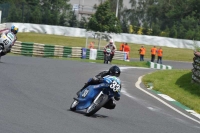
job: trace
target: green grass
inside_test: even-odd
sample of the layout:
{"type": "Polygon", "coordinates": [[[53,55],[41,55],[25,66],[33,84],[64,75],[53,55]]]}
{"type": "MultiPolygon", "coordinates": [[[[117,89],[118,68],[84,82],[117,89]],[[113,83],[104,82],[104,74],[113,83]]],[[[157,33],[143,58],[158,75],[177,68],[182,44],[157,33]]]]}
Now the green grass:
{"type": "MultiPolygon", "coordinates": [[[[51,35],[46,34],[28,33],[18,33],[18,41],[27,42],[33,42],[47,44],[57,45],[61,45],[73,47],[85,47],[86,43],[86,38],[81,37],[71,37],[67,36],[51,35]]],[[[189,49],[174,48],[166,47],[162,47],[163,51],[163,60],[185,61],[193,62],[192,61],[193,57],[194,57],[193,50],[189,49]]],[[[139,58],[138,48],[139,50],[141,46],[140,44],[128,43],[131,49],[130,58],[139,58]]],[[[146,54],[144,58],[150,58],[150,50],[152,46],[153,45],[144,45],[144,46],[146,49],[146,54]]],[[[89,39],[88,42],[93,41],[95,41],[96,49],[97,47],[98,41],[93,39],[89,39]]],[[[101,46],[105,46],[106,45],[106,41],[102,40],[101,42],[101,46]]],[[[116,45],[118,49],[121,42],[116,42],[116,45]]]]}
{"type": "MultiPolygon", "coordinates": [[[[154,89],[163,93],[169,96],[199,113],[200,113],[200,85],[195,84],[191,82],[191,70],[160,70],[162,71],[157,71],[151,74],[146,75],[143,79],[144,84],[147,85],[147,83],[153,83],[154,89]]],[[[62,45],[72,47],[85,47],[86,39],[87,38],[71,37],[65,36],[51,35],[32,33],[19,33],[18,36],[18,40],[24,42],[33,42],[47,44],[58,45],[62,45]]],[[[194,56],[193,54],[193,50],[189,49],[172,48],[166,47],[162,47],[164,53],[163,56],[163,60],[186,61],[192,62],[194,60],[192,60],[194,56]]],[[[121,65],[130,66],[147,67],[147,63],[145,62],[128,62],[116,60],[113,60],[113,64],[117,64],[121,65]]],[[[139,58],[139,56],[138,49],[142,46],[138,44],[129,43],[131,50],[130,57],[133,58],[139,58]]],[[[90,62],[103,63],[103,61],[101,60],[94,60],[75,58],[63,58],[61,59],[68,60],[73,60],[85,62],[90,62]]],[[[152,46],[148,45],[143,45],[146,49],[146,53],[145,58],[150,58],[150,50],[152,46]]],[[[94,40],[96,45],[99,41],[90,39],[87,41],[89,42],[94,40]]],[[[106,46],[106,41],[102,41],[102,46],[106,46]]],[[[120,42],[116,42],[116,46],[119,48],[120,42]]]]}
{"type": "Polygon", "coordinates": [[[200,85],[192,82],[191,80],[192,74],[191,70],[164,70],[160,71],[157,71],[148,75],[144,76],[143,81],[146,86],[149,83],[153,83],[153,89],[162,93],[168,95],[174,99],[185,105],[199,113],[200,113],[200,85]]]}
{"type": "MultiPolygon", "coordinates": [[[[141,67],[148,67],[147,62],[139,62],[135,61],[131,62],[127,62],[119,60],[114,60],[113,59],[112,64],[124,66],[128,66],[141,67]]],[[[75,58],[61,58],[53,57],[53,58],[65,60],[72,60],[84,62],[92,62],[99,63],[103,64],[103,60],[91,60],[87,59],[75,58]]]]}

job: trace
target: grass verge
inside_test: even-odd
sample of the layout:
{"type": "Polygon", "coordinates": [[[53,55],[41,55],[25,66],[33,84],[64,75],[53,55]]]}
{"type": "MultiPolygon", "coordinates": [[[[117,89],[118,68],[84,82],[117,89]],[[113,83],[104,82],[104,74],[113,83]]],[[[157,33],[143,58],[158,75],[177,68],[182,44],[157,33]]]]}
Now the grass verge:
{"type": "Polygon", "coordinates": [[[191,80],[192,74],[191,70],[163,70],[161,71],[157,71],[153,73],[147,75],[142,78],[143,82],[146,86],[149,83],[153,83],[153,89],[162,93],[168,95],[174,99],[185,105],[199,113],[200,113],[200,88],[199,84],[194,83],[193,84],[191,80]]]}
{"type": "MultiPolygon", "coordinates": [[[[71,37],[67,36],[51,35],[46,34],[30,33],[18,33],[18,41],[27,42],[32,42],[45,44],[62,45],[72,47],[85,47],[86,43],[86,38],[80,37],[71,37]]],[[[194,60],[192,60],[194,56],[193,54],[193,50],[189,49],[175,48],[166,47],[162,47],[163,51],[163,60],[185,61],[193,62],[192,61],[194,60]]],[[[141,45],[141,44],[128,43],[131,49],[130,56],[130,58],[139,58],[139,55],[138,50],[140,49],[141,45]]],[[[150,54],[150,50],[152,46],[153,45],[144,45],[144,46],[146,49],[146,56],[145,54],[144,58],[151,58],[150,54]]],[[[101,42],[101,46],[105,46],[106,45],[106,41],[102,40],[101,42]]],[[[117,49],[119,49],[119,46],[121,42],[116,42],[117,49]]],[[[99,43],[95,40],[90,39],[89,38],[88,43],[91,41],[96,41],[95,44],[99,43]]]]}
{"type": "MultiPolygon", "coordinates": [[[[142,62],[136,61],[128,62],[120,60],[114,60],[113,59],[112,64],[126,66],[142,67],[146,67],[147,68],[148,67],[147,62],[142,62]]],[[[103,64],[103,60],[92,60],[88,59],[74,58],[64,58],[52,57],[55,59],[67,60],[71,60],[83,62],[91,62],[103,64]]]]}

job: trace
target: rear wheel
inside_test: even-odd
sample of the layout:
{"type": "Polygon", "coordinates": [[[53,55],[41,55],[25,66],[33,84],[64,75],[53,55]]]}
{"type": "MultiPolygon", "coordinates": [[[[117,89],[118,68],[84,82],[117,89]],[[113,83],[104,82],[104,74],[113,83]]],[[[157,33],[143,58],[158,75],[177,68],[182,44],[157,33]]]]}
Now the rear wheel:
{"type": "Polygon", "coordinates": [[[99,110],[100,110],[103,105],[108,101],[108,95],[101,95],[96,102],[97,103],[93,103],[87,108],[86,112],[86,116],[90,116],[94,114],[99,110]]]}
{"type": "Polygon", "coordinates": [[[72,111],[75,111],[76,110],[76,106],[77,106],[79,102],[76,100],[74,100],[70,107],[71,112],[72,111]]]}

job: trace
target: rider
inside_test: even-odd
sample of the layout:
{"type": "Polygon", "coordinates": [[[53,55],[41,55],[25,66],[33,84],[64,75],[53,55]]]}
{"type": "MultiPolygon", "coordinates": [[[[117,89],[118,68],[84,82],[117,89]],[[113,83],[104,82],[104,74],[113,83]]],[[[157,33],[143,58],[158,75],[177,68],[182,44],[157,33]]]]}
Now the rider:
{"type": "Polygon", "coordinates": [[[10,48],[5,51],[3,51],[1,52],[1,56],[3,56],[11,51],[11,49],[17,39],[16,33],[17,35],[18,31],[18,28],[16,26],[12,26],[10,30],[7,30],[2,33],[5,33],[7,36],[8,33],[12,33],[15,37],[15,38],[10,48]]]}
{"type": "MultiPolygon", "coordinates": [[[[114,57],[115,50],[117,50],[116,46],[113,41],[113,39],[110,39],[109,43],[104,47],[105,51],[107,47],[108,48],[111,50],[110,61],[111,62],[113,57],[114,57]]],[[[105,52],[104,50],[104,64],[105,62],[106,50],[105,52]]]]}
{"type": "MultiPolygon", "coordinates": [[[[84,89],[90,85],[94,85],[102,83],[102,81],[103,77],[108,75],[113,76],[119,77],[121,72],[119,67],[115,65],[115,66],[110,67],[109,71],[103,71],[101,72],[90,80],[90,81],[87,82],[82,89],[77,92],[77,94],[78,96],[80,92],[84,89]]],[[[110,109],[114,109],[116,105],[114,101],[112,100],[114,99],[110,99],[104,106],[105,108],[110,109]]],[[[117,101],[120,100],[120,96],[119,97],[115,97],[113,98],[117,101]]]]}

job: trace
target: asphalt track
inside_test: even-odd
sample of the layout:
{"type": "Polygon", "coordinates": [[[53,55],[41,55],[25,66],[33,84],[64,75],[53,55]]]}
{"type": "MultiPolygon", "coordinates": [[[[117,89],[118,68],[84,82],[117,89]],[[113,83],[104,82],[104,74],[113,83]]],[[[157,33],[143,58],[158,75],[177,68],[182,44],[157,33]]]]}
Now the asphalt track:
{"type": "MultiPolygon", "coordinates": [[[[191,120],[176,112],[134,86],[139,77],[150,72],[155,71],[154,69],[132,68],[127,69],[122,67],[121,79],[123,84],[123,92],[121,98],[118,102],[115,110],[111,110],[101,109],[97,114],[92,117],[86,117],[83,111],[75,112],[69,111],[70,106],[76,93],[90,77],[103,70],[106,70],[111,66],[102,64],[88,63],[74,61],[60,60],[42,58],[18,56],[9,56],[9,55],[2,58],[2,62],[0,64],[0,133],[79,133],[77,132],[86,133],[167,133],[200,133],[200,124],[191,120]]],[[[184,113],[189,114],[183,110],[178,109],[184,113]]],[[[145,89],[145,88],[141,83],[141,87],[145,89]]]]}

